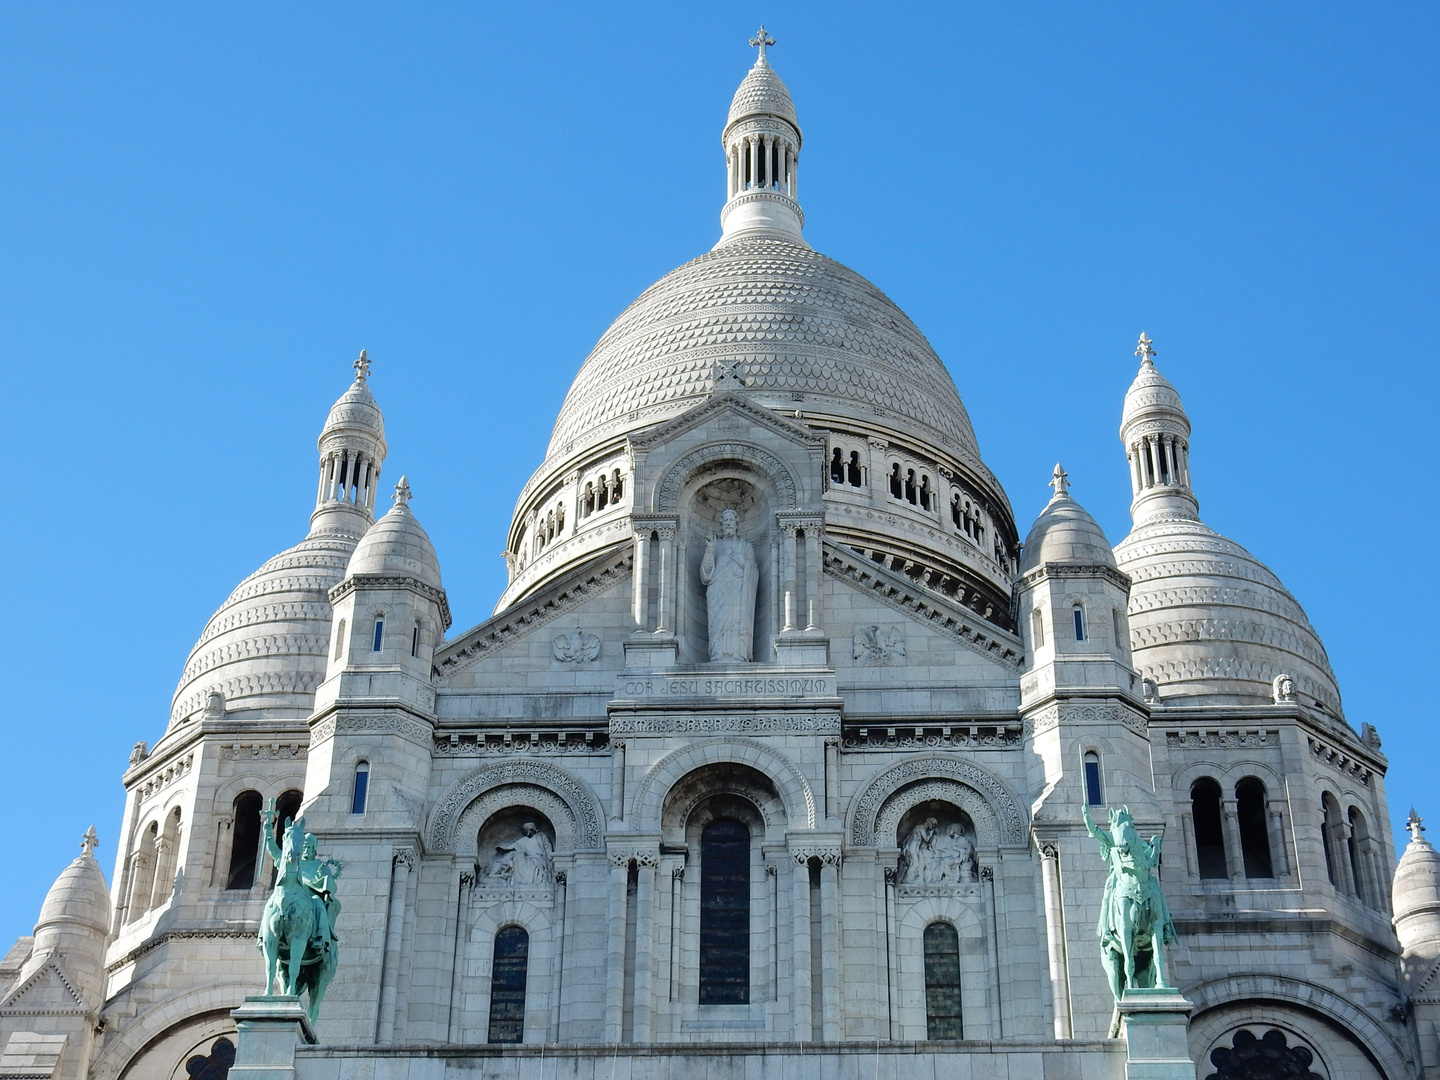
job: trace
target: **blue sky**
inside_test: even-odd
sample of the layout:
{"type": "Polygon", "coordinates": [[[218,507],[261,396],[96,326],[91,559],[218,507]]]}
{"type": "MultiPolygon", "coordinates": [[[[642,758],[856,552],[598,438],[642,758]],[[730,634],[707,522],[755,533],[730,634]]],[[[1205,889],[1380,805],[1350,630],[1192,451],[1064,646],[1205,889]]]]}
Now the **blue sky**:
{"type": "Polygon", "coordinates": [[[207,618],[240,579],[304,534],[314,489],[315,437],[361,346],[369,349],[391,446],[385,476],[410,476],[415,510],[437,543],[458,632],[487,616],[503,584],[502,545],[516,494],[537,463],[571,376],[610,320],[651,281],[714,243],[725,177],[719,137],[730,95],[752,60],[745,41],[764,20],[805,130],[800,186],[811,244],[869,276],[911,315],[949,365],[1023,533],[1044,502],[1056,459],[1114,542],[1128,530],[1129,481],[1116,427],[1140,329],[1148,331],[1193,420],[1193,473],[1205,520],[1267,561],[1300,599],[1327,644],[1352,724],[1375,723],[1391,758],[1390,806],[1397,821],[1412,802],[1440,819],[1433,657],[1437,648],[1435,461],[1440,8],[1432,4],[807,4],[748,1],[721,5],[7,4],[0,11],[0,432],[9,477],[0,655],[5,688],[0,793],[7,885],[0,893],[0,946],[30,928],[46,889],[93,821],[112,865],[130,744],[160,737],[179,670],[207,618]]]}

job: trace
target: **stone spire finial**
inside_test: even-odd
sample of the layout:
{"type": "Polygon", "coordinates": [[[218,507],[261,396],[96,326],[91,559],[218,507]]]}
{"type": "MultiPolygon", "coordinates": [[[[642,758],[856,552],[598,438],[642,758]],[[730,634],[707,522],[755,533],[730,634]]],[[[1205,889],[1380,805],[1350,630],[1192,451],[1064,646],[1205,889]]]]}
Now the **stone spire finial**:
{"type": "Polygon", "coordinates": [[[1058,461],[1055,466],[1049,486],[1055,488],[1055,497],[1068,497],[1068,475],[1058,461]]]}
{"type": "Polygon", "coordinates": [[[1152,341],[1143,330],[1139,337],[1137,348],[1134,354],[1142,359],[1142,366],[1153,366],[1153,357],[1159,354],[1153,348],[1152,341]]]}
{"type": "Polygon", "coordinates": [[[756,36],[751,38],[749,42],[750,46],[758,48],[758,54],[756,65],[762,67],[769,66],[766,54],[766,47],[775,45],[776,41],[767,35],[766,28],[762,24],[756,36]]]}
{"type": "Polygon", "coordinates": [[[93,857],[93,853],[99,843],[97,833],[92,824],[81,839],[82,857],[93,857]]]}
{"type": "Polygon", "coordinates": [[[367,350],[362,349],[353,366],[356,372],[356,382],[363,384],[367,382],[370,370],[370,363],[367,350]]]}
{"type": "Polygon", "coordinates": [[[396,486],[393,498],[396,505],[402,507],[408,508],[408,504],[411,497],[411,490],[406,477],[402,475],[396,486]]]}
{"type": "Polygon", "coordinates": [[[1411,842],[1419,842],[1423,841],[1423,834],[1425,831],[1421,818],[1412,806],[1406,822],[1406,826],[1411,836],[1411,842]]]}

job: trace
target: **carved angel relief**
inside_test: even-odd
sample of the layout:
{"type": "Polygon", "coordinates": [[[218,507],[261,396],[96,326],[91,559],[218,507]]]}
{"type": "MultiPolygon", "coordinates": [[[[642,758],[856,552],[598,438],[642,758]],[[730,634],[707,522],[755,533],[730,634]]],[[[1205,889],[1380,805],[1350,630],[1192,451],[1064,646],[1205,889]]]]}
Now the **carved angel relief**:
{"type": "Polygon", "coordinates": [[[552,655],[557,662],[568,664],[579,664],[593,662],[600,656],[601,641],[599,637],[577,628],[574,632],[558,634],[552,641],[552,655]]]}

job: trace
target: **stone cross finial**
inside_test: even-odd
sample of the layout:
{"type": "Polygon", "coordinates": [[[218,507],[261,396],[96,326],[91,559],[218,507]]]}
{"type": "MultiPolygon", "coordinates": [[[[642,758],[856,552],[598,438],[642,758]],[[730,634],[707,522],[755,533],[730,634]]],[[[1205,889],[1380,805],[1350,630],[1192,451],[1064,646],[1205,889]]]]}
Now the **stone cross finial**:
{"type": "Polygon", "coordinates": [[[83,836],[81,841],[82,855],[86,857],[93,856],[93,853],[99,842],[95,828],[92,824],[83,836]]]}
{"type": "Polygon", "coordinates": [[[772,46],[776,44],[775,40],[767,35],[765,28],[762,24],[756,36],[750,39],[749,44],[758,48],[757,66],[768,66],[766,51],[767,46],[772,46]]]}
{"type": "Polygon", "coordinates": [[[1142,359],[1142,365],[1153,365],[1153,357],[1158,355],[1152,346],[1153,342],[1148,337],[1146,333],[1142,331],[1138,343],[1137,348],[1134,354],[1142,359]]]}
{"type": "Polygon", "coordinates": [[[396,486],[393,498],[396,505],[403,507],[408,507],[408,503],[411,497],[411,490],[406,477],[402,476],[396,486]]]}
{"type": "Polygon", "coordinates": [[[354,363],[354,367],[356,372],[356,381],[363,384],[367,382],[370,369],[370,363],[367,350],[362,349],[357,359],[354,363]]]}
{"type": "Polygon", "coordinates": [[[1068,475],[1060,463],[1057,462],[1052,475],[1052,480],[1049,485],[1055,489],[1056,496],[1068,496],[1068,475]]]}
{"type": "Polygon", "coordinates": [[[1421,818],[1412,806],[1407,820],[1406,826],[1411,835],[1412,842],[1417,842],[1423,840],[1423,834],[1425,830],[1421,818]]]}

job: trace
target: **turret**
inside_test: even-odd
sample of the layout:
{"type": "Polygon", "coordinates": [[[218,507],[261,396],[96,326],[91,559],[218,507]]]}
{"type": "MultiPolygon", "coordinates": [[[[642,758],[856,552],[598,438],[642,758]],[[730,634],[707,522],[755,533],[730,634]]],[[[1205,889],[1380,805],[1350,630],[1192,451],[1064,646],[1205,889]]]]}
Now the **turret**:
{"type": "Polygon", "coordinates": [[[1193,519],[1198,518],[1198,503],[1191,488],[1188,443],[1191,427],[1177,391],[1155,368],[1153,342],[1142,332],[1136,352],[1143,362],[1125,397],[1120,434],[1129,458],[1132,489],[1132,516],[1137,526],[1149,520],[1170,518],[1193,519]]]}
{"type": "Polygon", "coordinates": [[[723,234],[719,246],[740,237],[777,236],[800,243],[804,217],[797,200],[797,167],[802,138],[793,102],[785,85],[769,64],[766,49],[775,43],[762,26],[750,44],[758,49],[757,61],[735,92],[722,138],[727,162],[727,200],[721,216],[723,234]]]}
{"type": "Polygon", "coordinates": [[[1412,1012],[1422,1054],[1423,1076],[1427,1080],[1440,1076],[1440,984],[1440,888],[1440,852],[1425,838],[1422,820],[1412,808],[1407,823],[1411,838],[1396,868],[1392,888],[1393,924],[1401,946],[1401,975],[1402,991],[1412,1012]]]}
{"type": "Polygon", "coordinates": [[[98,1016],[104,1000],[106,978],[104,964],[110,898],[103,873],[93,853],[98,841],[92,826],[81,841],[82,853],[61,873],[45,897],[35,929],[31,952],[13,986],[0,1001],[0,1045],[10,1054],[19,1038],[37,1069],[32,1075],[45,1075],[54,1080],[79,1080],[88,1074],[98,1016]]]}
{"type": "Polygon", "coordinates": [[[382,414],[368,387],[370,360],[363,349],[354,364],[356,375],[351,386],[332,407],[319,439],[320,471],[315,510],[311,518],[311,535],[330,530],[353,534],[362,533],[372,522],[380,472],[387,451],[382,414]]]}

